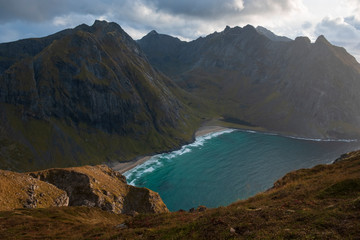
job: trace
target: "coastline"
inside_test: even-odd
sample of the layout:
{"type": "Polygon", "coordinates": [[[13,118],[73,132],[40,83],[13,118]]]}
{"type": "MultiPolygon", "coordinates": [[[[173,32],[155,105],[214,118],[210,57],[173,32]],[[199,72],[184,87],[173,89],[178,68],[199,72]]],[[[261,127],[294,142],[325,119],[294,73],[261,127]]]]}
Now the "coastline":
{"type": "MultiPolygon", "coordinates": [[[[122,174],[149,160],[152,156],[141,156],[127,162],[123,162],[115,163],[111,168],[116,171],[120,172],[122,174]]],[[[203,126],[198,129],[194,134],[195,138],[203,136],[207,134],[223,131],[229,129],[229,128],[221,126],[213,125],[215,126],[203,126]]]]}
{"type": "MultiPolygon", "coordinates": [[[[271,131],[261,127],[256,127],[238,124],[231,124],[227,123],[217,120],[213,120],[203,124],[194,134],[194,139],[208,134],[223,131],[229,129],[236,129],[242,131],[248,131],[274,135],[282,136],[290,138],[302,140],[321,141],[347,141],[345,142],[352,141],[359,141],[357,140],[350,140],[342,139],[338,140],[328,139],[302,138],[304,137],[294,136],[288,135],[284,133],[283,134],[271,131]]],[[[140,156],[130,161],[116,163],[112,166],[109,166],[114,170],[119,172],[122,174],[149,160],[153,155],[148,155],[146,156],[140,156]]]]}

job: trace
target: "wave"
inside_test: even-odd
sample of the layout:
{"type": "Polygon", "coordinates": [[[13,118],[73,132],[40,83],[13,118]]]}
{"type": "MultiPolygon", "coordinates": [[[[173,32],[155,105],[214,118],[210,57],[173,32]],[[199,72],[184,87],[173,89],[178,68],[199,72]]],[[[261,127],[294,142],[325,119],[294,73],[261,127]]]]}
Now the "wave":
{"type": "Polygon", "coordinates": [[[328,139],[314,138],[296,137],[297,136],[284,135],[276,133],[260,132],[252,130],[246,130],[238,129],[241,131],[251,133],[258,133],[266,135],[276,136],[280,136],[294,139],[308,141],[325,142],[358,142],[358,139],[328,139]]]}
{"type": "Polygon", "coordinates": [[[130,185],[136,185],[136,181],[143,176],[143,175],[154,171],[162,166],[164,161],[170,161],[174,158],[191,152],[193,148],[195,148],[203,146],[205,142],[211,139],[219,136],[223,134],[230,133],[237,130],[233,129],[228,129],[221,131],[217,132],[213,132],[202,136],[197,137],[193,143],[186,145],[182,146],[181,149],[177,150],[167,153],[158,154],[153,156],[145,162],[122,174],[127,178],[130,185]]]}

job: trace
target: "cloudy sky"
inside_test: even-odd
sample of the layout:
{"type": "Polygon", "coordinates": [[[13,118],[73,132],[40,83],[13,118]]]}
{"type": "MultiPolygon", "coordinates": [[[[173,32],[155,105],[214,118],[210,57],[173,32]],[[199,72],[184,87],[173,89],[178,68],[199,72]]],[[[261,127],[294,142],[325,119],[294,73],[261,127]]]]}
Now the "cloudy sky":
{"type": "Polygon", "coordinates": [[[83,23],[90,25],[97,19],[116,22],[135,39],[139,39],[151,30],[176,36],[184,40],[191,40],[211,33],[215,31],[222,31],[226,25],[232,26],[243,26],[247,24],[264,26],[278,35],[283,35],[294,39],[297,36],[307,36],[314,41],[321,33],[333,44],[344,47],[360,61],[360,0],[0,0],[0,42],[6,42],[24,38],[45,36],[63,29],[74,27],[83,23]]]}

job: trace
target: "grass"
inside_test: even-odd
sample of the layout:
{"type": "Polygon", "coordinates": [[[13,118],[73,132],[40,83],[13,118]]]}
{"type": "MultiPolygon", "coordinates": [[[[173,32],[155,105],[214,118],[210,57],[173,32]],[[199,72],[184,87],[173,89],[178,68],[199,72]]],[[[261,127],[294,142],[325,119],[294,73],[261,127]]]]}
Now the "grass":
{"type": "Polygon", "coordinates": [[[24,239],[44,237],[48,239],[188,239],[357,239],[360,235],[360,191],[359,187],[360,171],[360,152],[353,152],[334,164],[317,166],[311,169],[303,169],[289,173],[275,183],[273,188],[246,200],[236,202],[226,207],[221,207],[200,212],[176,212],[164,214],[142,214],[132,217],[111,214],[96,209],[78,208],[58,208],[26,210],[17,210],[10,212],[0,212],[0,236],[4,239],[11,239],[14,235],[18,239],[24,239]],[[123,222],[128,228],[121,229],[113,227],[123,222]]]}

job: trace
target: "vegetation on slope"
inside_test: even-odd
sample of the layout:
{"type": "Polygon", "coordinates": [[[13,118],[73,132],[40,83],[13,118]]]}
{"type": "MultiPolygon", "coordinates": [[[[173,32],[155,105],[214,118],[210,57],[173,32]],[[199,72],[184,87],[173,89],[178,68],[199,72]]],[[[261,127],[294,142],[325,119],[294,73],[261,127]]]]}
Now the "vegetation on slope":
{"type": "Polygon", "coordinates": [[[0,213],[0,236],[4,239],[34,239],[44,237],[51,239],[191,239],[357,239],[360,235],[360,151],[344,155],[336,163],[329,165],[320,165],[310,169],[303,169],[289,173],[275,183],[273,188],[257,195],[247,200],[237,202],[227,207],[205,210],[201,208],[191,213],[183,211],[161,214],[142,214],[132,217],[107,213],[93,208],[76,207],[9,211],[0,213]]]}
{"type": "Polygon", "coordinates": [[[0,52],[13,60],[7,62],[8,68],[0,70],[0,168],[19,171],[37,170],[52,167],[65,167],[119,161],[126,161],[141,155],[174,149],[192,140],[193,134],[200,122],[198,114],[187,105],[197,102],[166,77],[152,68],[135,42],[115,23],[96,21],[93,26],[81,25],[74,29],[61,32],[45,38],[24,40],[10,44],[0,45],[0,52]],[[17,49],[23,47],[24,53],[5,51],[8,47],[17,49]]]}

